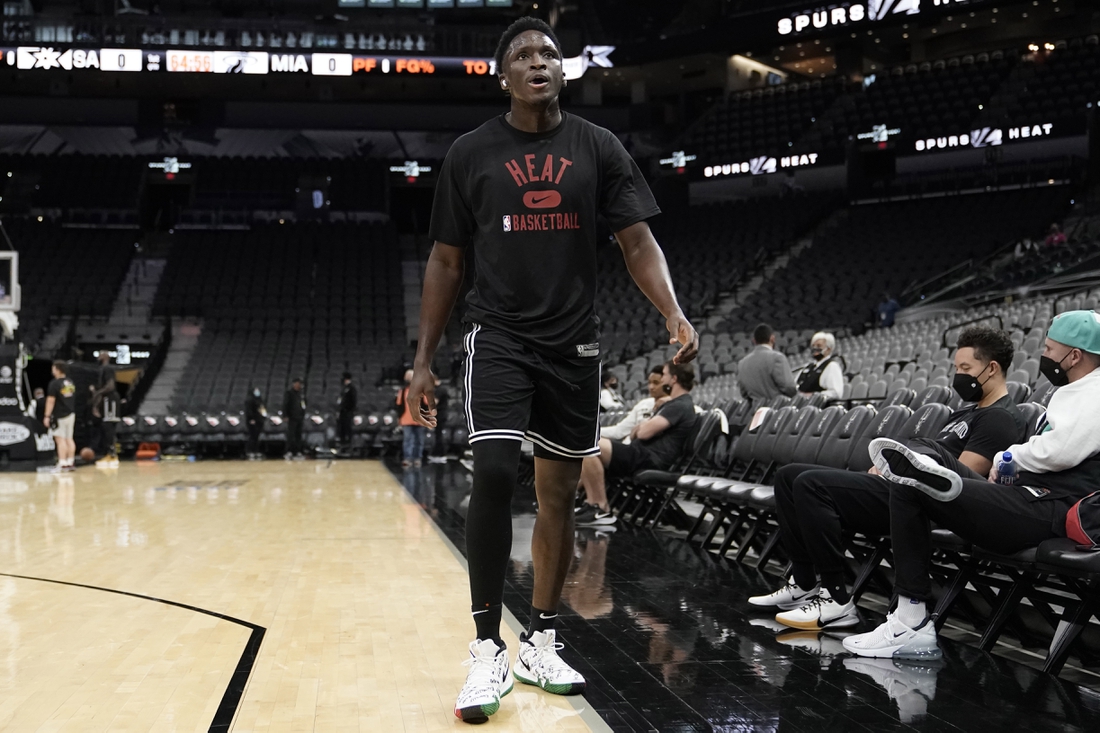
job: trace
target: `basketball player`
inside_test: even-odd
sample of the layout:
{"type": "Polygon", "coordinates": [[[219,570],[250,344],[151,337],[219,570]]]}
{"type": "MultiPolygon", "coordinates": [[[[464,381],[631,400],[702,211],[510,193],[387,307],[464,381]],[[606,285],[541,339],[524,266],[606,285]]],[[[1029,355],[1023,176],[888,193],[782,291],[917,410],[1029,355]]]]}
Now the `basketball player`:
{"type": "Polygon", "coordinates": [[[458,139],[446,157],[436,191],[430,233],[435,242],[425,274],[418,347],[408,399],[417,420],[428,428],[436,426],[435,381],[430,365],[463,281],[465,248],[472,247],[476,275],[467,302],[465,405],[474,455],[474,474],[466,530],[473,613],[478,637],[470,646],[469,672],[454,713],[466,722],[484,722],[512,687],[509,658],[500,634],[503,588],[512,539],[510,506],[524,437],[535,444],[535,486],[539,508],[532,543],[534,582],[530,628],[522,635],[514,672],[516,679],[556,694],[578,694],[586,680],[559,657],[554,623],[564,578],[572,557],[574,500],[583,457],[599,454],[600,345],[595,311],[597,216],[610,223],[635,282],[666,319],[671,342],[682,345],[674,360],[683,364],[696,356],[697,335],[678,305],[665,259],[646,222],[660,212],[638,167],[611,133],[561,110],[558,98],[564,83],[560,45],[552,29],[539,19],[521,18],[504,31],[495,55],[500,85],[511,96],[510,111],[458,139]]]}

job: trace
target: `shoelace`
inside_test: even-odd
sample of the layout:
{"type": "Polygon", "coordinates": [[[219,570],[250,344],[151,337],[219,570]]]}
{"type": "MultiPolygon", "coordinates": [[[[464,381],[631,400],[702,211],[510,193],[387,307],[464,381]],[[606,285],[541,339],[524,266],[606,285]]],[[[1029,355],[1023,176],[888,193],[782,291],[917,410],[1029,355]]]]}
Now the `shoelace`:
{"type": "Polygon", "coordinates": [[[804,605],[800,607],[800,611],[810,612],[815,611],[819,612],[823,605],[831,600],[822,594],[817,596],[804,605]]]}
{"type": "Polygon", "coordinates": [[[496,678],[496,657],[472,656],[461,664],[471,668],[467,676],[463,697],[470,696],[487,688],[496,693],[499,682],[496,678]]]}
{"type": "Polygon", "coordinates": [[[556,642],[551,645],[539,647],[532,646],[534,653],[534,663],[535,671],[539,673],[545,673],[547,677],[552,673],[562,672],[571,673],[574,671],[558,656],[557,651],[564,648],[564,643],[556,642]]]}

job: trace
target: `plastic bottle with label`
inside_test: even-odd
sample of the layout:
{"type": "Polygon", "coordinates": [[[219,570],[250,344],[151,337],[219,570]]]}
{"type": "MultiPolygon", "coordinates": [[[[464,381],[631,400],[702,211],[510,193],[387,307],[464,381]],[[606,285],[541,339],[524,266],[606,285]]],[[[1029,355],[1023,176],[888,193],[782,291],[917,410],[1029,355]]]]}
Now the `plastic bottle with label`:
{"type": "Polygon", "coordinates": [[[1017,477],[1017,466],[1010,452],[1005,451],[997,465],[998,483],[1006,485],[1010,485],[1015,484],[1017,477]]]}

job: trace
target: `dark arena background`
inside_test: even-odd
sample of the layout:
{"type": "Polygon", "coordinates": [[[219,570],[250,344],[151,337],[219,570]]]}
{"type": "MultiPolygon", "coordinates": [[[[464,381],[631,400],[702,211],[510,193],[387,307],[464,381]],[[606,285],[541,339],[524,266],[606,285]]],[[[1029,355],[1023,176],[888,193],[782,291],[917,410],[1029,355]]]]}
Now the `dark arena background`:
{"type": "MultiPolygon", "coordinates": [[[[932,530],[933,611],[942,659],[857,657],[843,640],[880,624],[896,598],[890,534],[844,527],[845,571],[861,624],[823,630],[792,628],[747,599],[782,587],[791,563],[776,511],[776,474],[791,462],[866,473],[871,439],[934,439],[964,399],[954,390],[958,334],[975,324],[1005,331],[1013,347],[1006,394],[1034,426],[1058,391],[1039,366],[1055,317],[1100,303],[1100,5],[1092,0],[683,0],[2,0],[0,36],[0,731],[438,731],[464,727],[453,711],[471,635],[464,526],[473,483],[460,300],[436,354],[440,423],[413,450],[399,397],[416,351],[433,200],[442,164],[455,139],[508,110],[493,56],[502,31],[523,15],[545,19],[561,41],[564,111],[611,131],[638,165],[663,212],[648,222],[664,251],[681,306],[700,334],[692,401],[705,412],[673,465],[607,481],[610,521],[577,528],[558,624],[563,658],[588,680],[583,696],[561,697],[519,683],[486,725],[508,731],[1100,731],[1100,552],[1061,538],[1004,555],[943,527],[932,530]],[[762,322],[795,376],[809,363],[816,332],[832,333],[843,380],[838,390],[752,399],[738,378],[762,322]],[[64,399],[50,387],[58,360],[73,393],[75,458],[68,467],[42,418],[64,399]]],[[[618,386],[600,417],[610,427],[646,396],[650,371],[672,358],[664,319],[634,284],[609,225],[601,220],[597,241],[600,360],[618,386]]],[[[530,443],[525,445],[513,510],[513,549],[506,576],[504,640],[513,651],[530,612],[535,497],[530,443]]]]}

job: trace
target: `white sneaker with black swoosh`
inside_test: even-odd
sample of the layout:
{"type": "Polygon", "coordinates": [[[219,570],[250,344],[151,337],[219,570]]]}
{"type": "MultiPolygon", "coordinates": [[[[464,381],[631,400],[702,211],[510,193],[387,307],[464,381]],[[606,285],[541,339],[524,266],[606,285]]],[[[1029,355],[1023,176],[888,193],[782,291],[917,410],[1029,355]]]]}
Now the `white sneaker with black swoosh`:
{"type": "Polygon", "coordinates": [[[816,630],[828,628],[841,628],[859,625],[860,618],[854,603],[850,600],[843,605],[832,599],[828,589],[823,588],[818,595],[799,608],[786,611],[776,615],[776,621],[786,626],[799,629],[816,630]]]}
{"type": "Polygon", "coordinates": [[[512,691],[514,684],[510,674],[508,653],[506,648],[498,646],[492,639],[476,640],[470,644],[470,658],[462,664],[470,667],[465,683],[457,698],[454,711],[456,717],[468,723],[482,723],[499,710],[501,698],[512,691]]]}
{"type": "Polygon", "coordinates": [[[888,614],[885,622],[871,632],[849,636],[843,640],[844,647],[850,652],[859,656],[917,661],[940,659],[943,655],[938,645],[934,624],[929,616],[916,628],[909,628],[898,619],[896,611],[888,614]]]}
{"type": "Polygon", "coordinates": [[[821,589],[819,585],[807,590],[800,588],[791,576],[784,586],[771,593],[763,595],[750,597],[747,601],[752,605],[762,607],[777,607],[783,610],[796,609],[817,597],[821,589]]]}
{"type": "Polygon", "coordinates": [[[514,677],[525,684],[537,686],[550,693],[562,695],[575,695],[584,691],[586,683],[584,677],[559,657],[558,652],[564,646],[556,641],[556,630],[552,629],[545,631],[536,631],[529,637],[522,635],[516,664],[513,671],[514,677]]]}

